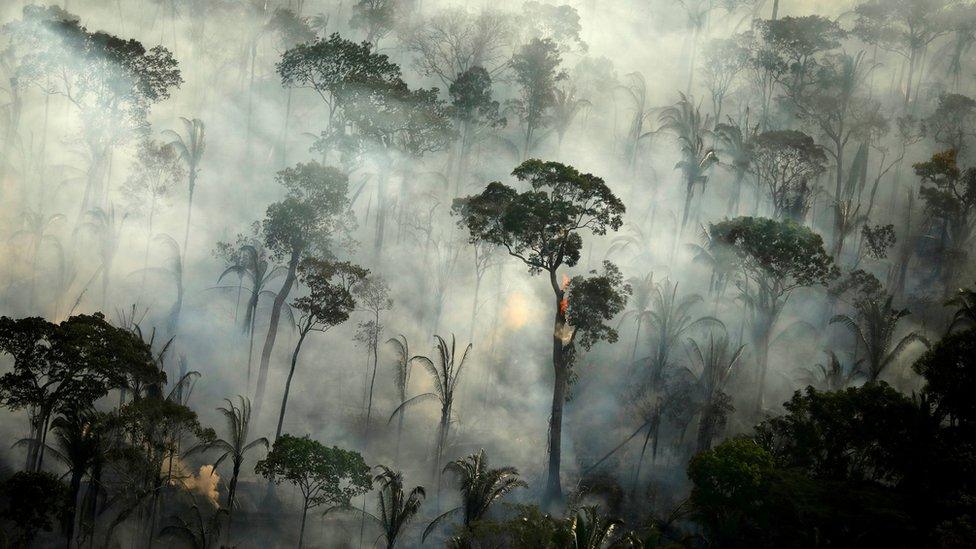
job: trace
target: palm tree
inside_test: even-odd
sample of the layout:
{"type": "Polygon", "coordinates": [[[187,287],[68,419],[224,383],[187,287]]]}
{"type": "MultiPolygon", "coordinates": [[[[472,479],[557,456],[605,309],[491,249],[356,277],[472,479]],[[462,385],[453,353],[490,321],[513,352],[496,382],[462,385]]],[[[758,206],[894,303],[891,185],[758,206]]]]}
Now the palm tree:
{"type": "Polygon", "coordinates": [[[634,344],[632,350],[631,362],[635,362],[642,327],[645,320],[648,320],[651,314],[652,297],[656,288],[653,278],[653,272],[649,272],[645,275],[632,277],[627,281],[633,290],[632,299],[628,300],[630,306],[621,317],[620,324],[632,318],[636,324],[634,344]]]}
{"type": "Polygon", "coordinates": [[[185,132],[184,136],[172,130],[167,130],[162,133],[174,136],[170,146],[175,147],[182,161],[186,164],[188,175],[188,199],[183,251],[186,255],[187,250],[194,193],[200,164],[206,147],[205,134],[205,125],[201,120],[195,118],[191,120],[181,117],[185,132]]]}
{"type": "MultiPolygon", "coordinates": [[[[412,365],[415,357],[412,357],[409,352],[409,345],[405,336],[401,334],[396,338],[389,339],[386,343],[394,345],[397,355],[397,360],[395,364],[395,373],[394,380],[399,400],[400,408],[407,401],[406,397],[412,365]]],[[[398,460],[404,420],[405,410],[402,410],[398,417],[397,438],[395,455],[398,460]]]]}
{"type": "Polygon", "coordinates": [[[655,346],[651,358],[651,386],[654,390],[659,388],[664,374],[671,361],[671,352],[688,330],[702,323],[711,322],[722,324],[718,319],[708,316],[694,318],[690,310],[704,300],[699,294],[691,294],[678,298],[678,283],[665,279],[660,285],[656,286],[652,298],[651,308],[648,315],[650,325],[655,338],[655,346]]]}
{"type": "Polygon", "coordinates": [[[703,193],[708,178],[707,172],[718,160],[714,150],[705,146],[705,140],[710,133],[710,116],[702,116],[700,106],[695,106],[687,95],[680,94],[681,99],[674,105],[663,110],[660,116],[662,127],[674,133],[680,145],[682,160],[676,164],[675,169],[682,169],[685,186],[685,201],[681,225],[682,229],[687,224],[695,185],[701,185],[703,193]]]}
{"type": "MultiPolygon", "coordinates": [[[[249,296],[242,325],[243,332],[248,335],[247,383],[250,384],[256,314],[261,296],[274,296],[275,293],[265,289],[269,283],[287,272],[287,267],[275,263],[261,242],[255,238],[251,243],[241,246],[235,262],[227,267],[218,278],[218,284],[229,274],[235,274],[242,280],[246,278],[249,282],[249,296]]],[[[290,316],[290,307],[284,303],[283,309],[290,316]]]]}
{"type": "Polygon", "coordinates": [[[440,402],[441,412],[434,452],[434,479],[439,488],[440,466],[449,433],[452,411],[459,377],[472,346],[468,344],[458,360],[456,349],[456,342],[453,334],[450,346],[440,335],[434,335],[437,365],[429,358],[424,356],[415,356],[410,360],[417,360],[427,371],[434,384],[434,391],[415,396],[403,402],[391,415],[391,419],[411,405],[435,398],[440,402]]]}
{"type": "Polygon", "coordinates": [[[267,438],[261,437],[248,442],[251,414],[251,404],[248,398],[238,395],[239,405],[235,405],[230,399],[224,399],[228,406],[216,408],[226,420],[227,438],[218,439],[200,444],[189,450],[188,454],[211,449],[215,449],[221,452],[213,464],[215,469],[228,458],[233,466],[228,489],[226,508],[228,516],[228,529],[227,534],[229,539],[233,512],[236,502],[236,489],[241,468],[247,453],[257,447],[262,446],[267,450],[270,446],[267,438]]]}
{"type": "Polygon", "coordinates": [[[702,368],[698,376],[698,388],[700,392],[701,404],[697,445],[697,453],[710,449],[712,440],[716,434],[715,430],[724,428],[727,414],[731,411],[730,399],[724,391],[733,370],[741,356],[744,345],[733,348],[725,329],[717,339],[714,334],[709,334],[707,346],[700,344],[694,339],[688,340],[696,363],[702,368]]]}
{"type": "Polygon", "coordinates": [[[644,127],[653,111],[648,105],[648,97],[646,80],[640,72],[633,72],[626,75],[629,84],[617,86],[616,90],[625,92],[631,103],[633,111],[628,131],[626,157],[627,163],[633,173],[636,168],[639,147],[641,141],[652,136],[656,131],[645,131],[644,127]]]}
{"type": "Polygon", "coordinates": [[[758,134],[758,125],[750,127],[747,122],[744,128],[736,123],[729,116],[728,123],[717,124],[714,131],[717,140],[720,144],[720,151],[728,160],[724,163],[733,174],[733,188],[730,194],[727,211],[729,216],[734,217],[738,215],[743,181],[751,167],[755,156],[754,139],[758,134]]]}
{"type": "Polygon", "coordinates": [[[407,525],[413,520],[420,510],[426,495],[425,489],[421,486],[414,487],[408,494],[403,491],[403,477],[402,473],[380,465],[381,472],[374,477],[374,482],[381,484],[378,502],[379,517],[365,512],[365,515],[381,526],[387,549],[393,549],[397,541],[407,525]]]}
{"type": "Polygon", "coordinates": [[[100,263],[95,275],[101,274],[102,294],[101,307],[105,309],[113,263],[120,243],[125,222],[128,217],[128,212],[118,216],[114,204],[105,209],[96,207],[85,214],[88,219],[81,227],[91,232],[97,239],[97,253],[100,263]]]}
{"type": "Polygon", "coordinates": [[[576,93],[574,88],[570,87],[566,89],[557,88],[554,92],[554,101],[550,115],[553,127],[557,135],[557,153],[561,148],[566,134],[579,112],[585,108],[589,107],[593,104],[586,99],[576,98],[576,93]]]}
{"type": "Polygon", "coordinates": [[[806,369],[803,382],[826,391],[836,391],[843,390],[851,384],[860,371],[860,367],[863,362],[863,358],[858,360],[849,368],[843,365],[834,351],[828,349],[824,351],[828,358],[827,364],[818,363],[814,369],[806,369]]]}
{"type": "MultiPolygon", "coordinates": [[[[54,447],[48,447],[47,451],[68,468],[69,480],[66,502],[62,518],[62,530],[68,541],[69,546],[73,543],[75,527],[77,520],[77,504],[82,482],[86,474],[90,475],[91,480],[88,497],[94,497],[97,490],[97,484],[107,447],[105,415],[91,409],[68,409],[52,421],[51,430],[54,436],[54,447]]],[[[39,444],[36,440],[25,439],[18,441],[17,445],[30,444],[39,444]]]]}
{"type": "Polygon", "coordinates": [[[855,305],[857,312],[856,318],[844,314],[836,315],[830,320],[829,324],[840,323],[854,335],[858,344],[862,347],[867,369],[865,373],[870,383],[876,381],[888,366],[896,360],[911,343],[918,341],[928,346],[928,340],[914,331],[895,341],[895,331],[900,320],[910,314],[909,309],[895,309],[892,304],[894,295],[883,297],[869,298],[858,300],[855,305]]]}
{"type": "Polygon", "coordinates": [[[202,511],[198,505],[194,503],[190,509],[193,513],[192,522],[177,515],[172,516],[170,524],[161,529],[160,536],[173,536],[181,539],[193,549],[209,549],[219,545],[220,525],[220,515],[230,513],[225,509],[216,509],[210,518],[205,518],[202,511]]]}
{"type": "Polygon", "coordinates": [[[576,549],[603,549],[613,547],[628,547],[631,545],[624,543],[618,544],[614,542],[614,533],[624,524],[621,520],[604,516],[600,514],[597,506],[583,506],[577,510],[573,517],[569,519],[567,524],[569,536],[569,548],[576,549]]]}
{"type": "Polygon", "coordinates": [[[456,474],[460,482],[461,505],[442,514],[433,520],[424,531],[422,539],[426,540],[427,536],[446,518],[461,513],[463,526],[467,529],[471,524],[485,516],[493,504],[500,500],[515,489],[528,486],[519,476],[517,469],[513,467],[490,468],[485,450],[481,449],[478,453],[450,462],[445,466],[444,471],[456,474]]]}
{"type": "Polygon", "coordinates": [[[27,211],[23,214],[24,228],[12,234],[10,240],[27,239],[27,246],[30,251],[31,275],[29,294],[28,309],[33,310],[36,293],[37,268],[42,246],[46,243],[59,246],[57,238],[49,233],[52,227],[60,221],[67,219],[61,214],[55,214],[48,216],[36,211],[27,211]]]}
{"type": "Polygon", "coordinates": [[[946,301],[946,306],[953,306],[957,308],[954,314],[951,322],[947,330],[949,334],[958,327],[969,328],[976,328],[976,290],[967,288],[960,288],[954,297],[946,301]]]}

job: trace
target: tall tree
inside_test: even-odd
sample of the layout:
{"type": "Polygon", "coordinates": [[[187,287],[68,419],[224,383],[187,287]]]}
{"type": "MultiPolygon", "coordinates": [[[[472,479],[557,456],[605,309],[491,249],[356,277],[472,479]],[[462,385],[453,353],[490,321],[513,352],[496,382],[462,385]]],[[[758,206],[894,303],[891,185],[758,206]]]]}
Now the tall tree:
{"type": "Polygon", "coordinates": [[[685,198],[681,224],[682,230],[687,223],[689,217],[695,186],[700,184],[703,194],[708,180],[708,170],[719,161],[713,149],[705,144],[710,132],[711,121],[708,115],[702,116],[700,107],[693,104],[692,99],[682,94],[678,103],[662,111],[660,117],[663,127],[674,134],[679,144],[682,160],[676,164],[675,169],[680,169],[683,177],[685,198]]]}
{"type": "Polygon", "coordinates": [[[434,387],[434,391],[422,394],[405,401],[394,411],[393,415],[402,414],[406,407],[427,400],[436,399],[440,405],[440,416],[434,448],[433,479],[439,490],[441,466],[449,435],[458,381],[472,346],[469,342],[459,357],[457,353],[456,342],[453,336],[450,345],[440,335],[435,335],[436,364],[430,358],[418,355],[413,358],[423,366],[430,376],[434,387]]]}
{"type": "Polygon", "coordinates": [[[602,179],[559,163],[528,160],[512,171],[515,178],[530,184],[531,190],[521,192],[500,182],[491,182],[481,194],[455,200],[453,209],[469,232],[471,242],[486,241],[500,246],[527,266],[530,274],[544,273],[548,276],[554,299],[552,351],[554,381],[549,434],[549,458],[545,501],[554,502],[562,498],[560,481],[562,418],[577,343],[587,350],[600,340],[615,341],[618,333],[604,323],[623,310],[629,288],[622,286],[622,278],[616,266],[605,261],[603,273],[588,277],[578,276],[565,282],[559,279],[560,268],[575,266],[581,257],[583,230],[600,236],[620,228],[625,207],[602,179]]]}
{"type": "Polygon", "coordinates": [[[267,451],[270,445],[268,439],[262,436],[248,441],[251,424],[251,403],[246,397],[238,396],[238,405],[229,399],[225,399],[227,407],[218,407],[217,409],[226,421],[227,438],[220,438],[210,441],[206,441],[188,450],[187,455],[206,450],[217,450],[219,454],[213,465],[215,469],[225,461],[230,460],[231,466],[231,473],[226,502],[226,508],[228,517],[227,538],[229,543],[234,509],[236,504],[236,496],[238,481],[242,466],[247,454],[252,450],[261,446],[267,451]]]}
{"type": "Polygon", "coordinates": [[[299,313],[296,323],[299,338],[292,356],[289,373],[286,381],[275,436],[275,441],[281,436],[284,418],[293,377],[295,372],[300,351],[307,335],[313,331],[324,332],[348,320],[350,313],[355,309],[354,288],[369,274],[365,269],[347,262],[336,262],[309,257],[302,260],[297,269],[299,283],[309,289],[308,295],[296,298],[291,308],[299,313]]]}
{"type": "Polygon", "coordinates": [[[855,8],[856,19],[853,33],[866,42],[876,45],[905,59],[908,63],[904,84],[904,103],[906,107],[912,102],[915,91],[915,76],[920,67],[921,58],[929,45],[936,39],[952,30],[948,17],[952,12],[946,8],[951,3],[947,0],[867,0],[855,8]]]}
{"type": "Polygon", "coordinates": [[[515,81],[519,88],[518,98],[508,101],[507,108],[520,119],[522,127],[522,159],[527,161],[531,149],[535,144],[536,132],[548,126],[548,114],[551,108],[555,106],[557,83],[567,78],[567,73],[560,69],[561,58],[556,45],[552,40],[536,38],[526,44],[512,57],[511,66],[515,81]]]}
{"type": "Polygon", "coordinates": [[[750,320],[758,369],[756,410],[761,411],[765,404],[764,397],[768,366],[768,349],[778,318],[794,290],[801,287],[825,284],[837,276],[838,272],[830,255],[824,250],[822,238],[811,230],[788,220],[780,221],[762,218],[740,217],[709,225],[709,247],[718,250],[723,248],[730,253],[736,269],[737,284],[740,296],[751,312],[750,320]]]}
{"type": "Polygon", "coordinates": [[[802,224],[810,207],[816,188],[815,179],[826,170],[826,156],[822,149],[809,135],[793,130],[763,132],[755,139],[755,154],[752,164],[760,185],[764,188],[771,202],[773,217],[777,219],[790,219],[802,224]]]}
{"type": "Polygon", "coordinates": [[[370,336],[368,341],[372,364],[372,371],[369,384],[365,431],[368,438],[373,402],[373,396],[379,357],[379,342],[383,328],[381,316],[383,312],[393,308],[393,301],[390,295],[390,288],[382,277],[378,275],[371,275],[359,280],[352,289],[353,294],[359,301],[361,309],[372,317],[367,322],[372,324],[372,329],[368,330],[370,336]]]}
{"type": "Polygon", "coordinates": [[[286,264],[287,270],[281,288],[275,296],[270,315],[268,331],[262,351],[254,402],[255,406],[255,417],[259,417],[264,396],[271,356],[276,339],[282,308],[288,298],[297,277],[299,263],[309,255],[327,253],[337,240],[342,241],[351,223],[348,207],[347,189],[348,181],[347,176],[335,168],[325,167],[313,161],[295,166],[278,172],[276,179],[286,190],[286,197],[268,207],[262,226],[266,246],[275,260],[286,264]]]}
{"type": "Polygon", "coordinates": [[[194,193],[203,156],[206,148],[205,131],[205,126],[202,120],[195,118],[191,120],[180,117],[184,127],[184,136],[168,129],[169,134],[173,136],[171,146],[175,147],[181,159],[186,165],[188,184],[187,211],[182,251],[186,259],[194,193]]]}

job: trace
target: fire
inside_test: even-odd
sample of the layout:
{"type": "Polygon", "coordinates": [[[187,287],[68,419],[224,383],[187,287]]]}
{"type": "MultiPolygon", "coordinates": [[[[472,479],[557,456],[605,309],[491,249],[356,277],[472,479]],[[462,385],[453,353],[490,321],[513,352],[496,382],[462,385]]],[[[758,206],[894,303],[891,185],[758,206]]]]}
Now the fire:
{"type": "Polygon", "coordinates": [[[564,296],[560,302],[559,306],[561,315],[562,313],[564,316],[568,308],[568,297],[565,293],[570,283],[570,278],[564,273],[562,276],[563,278],[561,286],[561,290],[564,292],[564,296]]]}

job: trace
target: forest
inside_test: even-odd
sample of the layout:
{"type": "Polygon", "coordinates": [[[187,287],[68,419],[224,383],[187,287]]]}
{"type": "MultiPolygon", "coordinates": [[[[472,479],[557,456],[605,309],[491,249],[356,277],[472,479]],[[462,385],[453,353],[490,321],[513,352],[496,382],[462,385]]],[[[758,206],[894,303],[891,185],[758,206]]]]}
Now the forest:
{"type": "Polygon", "coordinates": [[[640,549],[665,548],[976,547],[976,158],[976,0],[6,0],[0,14],[0,548],[265,548],[640,549]]]}

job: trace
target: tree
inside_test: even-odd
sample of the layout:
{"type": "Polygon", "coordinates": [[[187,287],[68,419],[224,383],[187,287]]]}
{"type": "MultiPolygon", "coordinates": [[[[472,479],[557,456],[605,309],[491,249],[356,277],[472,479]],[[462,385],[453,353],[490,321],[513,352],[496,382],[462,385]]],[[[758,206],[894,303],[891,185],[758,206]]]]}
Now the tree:
{"type": "Polygon", "coordinates": [[[653,346],[649,363],[650,369],[649,383],[651,391],[659,391],[667,370],[672,364],[672,353],[689,330],[702,323],[721,323],[718,319],[708,316],[694,318],[691,312],[694,307],[704,301],[700,294],[690,294],[678,297],[678,283],[665,279],[660,285],[656,285],[652,294],[649,315],[649,324],[653,337],[653,346]]]}
{"type": "Polygon", "coordinates": [[[382,89],[402,83],[400,68],[385,55],[374,53],[369,41],[358,44],[342,38],[334,32],[329,38],[296,45],[285,52],[276,66],[284,87],[289,88],[297,87],[311,89],[320,97],[329,109],[328,130],[336,123],[336,116],[353,92],[374,89],[382,89]]]}
{"type": "Polygon", "coordinates": [[[350,28],[364,31],[366,42],[378,49],[378,41],[393,31],[398,19],[402,14],[405,8],[405,4],[396,0],[359,0],[353,7],[353,15],[350,21],[350,28]]]}
{"type": "MultiPolygon", "coordinates": [[[[158,143],[152,140],[146,140],[141,144],[132,175],[127,179],[122,189],[130,206],[130,211],[140,211],[146,215],[146,242],[143,266],[144,272],[148,267],[150,244],[154,235],[153,231],[155,216],[158,208],[162,206],[182,180],[185,174],[177,149],[174,145],[158,143]]],[[[145,275],[143,275],[142,282],[143,288],[145,284],[145,275]]]]}
{"type": "Polygon", "coordinates": [[[263,346],[255,396],[255,417],[259,417],[264,395],[271,355],[276,339],[281,312],[296,280],[299,263],[311,254],[327,253],[337,239],[343,238],[350,225],[347,194],[348,182],[346,175],[334,168],[323,166],[313,161],[282,170],[277,175],[277,182],[286,188],[286,197],[268,207],[262,226],[266,246],[276,261],[286,262],[287,270],[281,288],[275,296],[270,316],[268,332],[263,346]]]}
{"type": "Polygon", "coordinates": [[[448,90],[451,98],[451,113],[460,126],[460,139],[458,143],[456,185],[460,189],[461,181],[467,175],[467,169],[471,148],[479,139],[483,139],[483,133],[487,130],[504,126],[507,120],[499,114],[499,102],[492,99],[492,80],[489,72],[481,66],[473,66],[458,75],[456,79],[450,83],[448,90]]]}
{"type": "Polygon", "coordinates": [[[400,37],[405,47],[416,55],[415,63],[420,72],[426,76],[435,76],[447,88],[467,71],[475,67],[484,67],[489,74],[494,76],[507,66],[509,45],[513,36],[513,18],[509,13],[490,8],[482,9],[475,13],[461,7],[448,7],[420,21],[400,37]]]}
{"type": "Polygon", "coordinates": [[[174,137],[171,146],[175,148],[186,167],[188,178],[188,188],[187,211],[184,239],[182,250],[185,258],[187,251],[194,193],[201,162],[206,148],[205,131],[205,126],[202,120],[195,118],[191,120],[181,117],[186,135],[181,135],[171,130],[167,132],[174,137]]]}
{"type": "Polygon", "coordinates": [[[101,314],[92,315],[78,315],[56,324],[37,318],[12,319],[8,317],[0,317],[0,352],[13,358],[13,370],[0,377],[0,403],[12,409],[28,409],[32,437],[39,442],[29,453],[28,470],[38,472],[42,468],[47,433],[52,417],[64,410],[78,410],[86,408],[114,388],[124,387],[128,372],[140,372],[153,367],[149,348],[129,331],[111,326],[101,314]]]}
{"type": "Polygon", "coordinates": [[[674,133],[681,151],[682,159],[675,165],[675,169],[681,169],[685,188],[684,207],[681,224],[682,229],[687,224],[695,186],[701,185],[703,194],[708,178],[707,171],[719,160],[713,149],[706,146],[705,141],[710,134],[710,116],[702,117],[700,106],[695,106],[690,98],[680,93],[681,98],[678,103],[663,110],[660,115],[662,127],[674,133]]]}
{"type": "Polygon", "coordinates": [[[240,471],[247,453],[260,446],[269,449],[269,442],[267,438],[261,437],[248,441],[251,421],[251,404],[247,398],[239,395],[239,406],[229,399],[224,399],[228,406],[216,408],[226,421],[226,427],[227,437],[201,443],[187,451],[188,456],[196,452],[215,449],[220,453],[213,465],[215,469],[223,462],[229,459],[232,467],[226,502],[226,510],[228,518],[227,536],[229,540],[234,508],[236,504],[236,493],[240,471]]]}
{"type": "Polygon", "coordinates": [[[700,393],[701,407],[696,451],[700,452],[710,449],[713,438],[725,427],[727,416],[732,410],[731,399],[725,390],[733,370],[739,361],[745,345],[734,348],[727,334],[723,333],[717,339],[714,334],[709,334],[708,343],[704,345],[693,339],[689,341],[695,361],[701,368],[698,378],[698,389],[700,393]]]}
{"type": "Polygon", "coordinates": [[[867,43],[876,45],[909,61],[903,88],[906,108],[911,102],[913,97],[915,73],[919,69],[920,59],[930,43],[953,29],[946,19],[950,13],[947,0],[867,0],[855,8],[856,19],[853,33],[867,43]]]}
{"type": "Polygon", "coordinates": [[[393,412],[391,419],[398,414],[402,414],[405,408],[414,404],[435,398],[439,401],[441,409],[434,450],[434,464],[433,478],[439,489],[440,469],[449,434],[457,385],[460,375],[472,346],[470,342],[459,357],[456,352],[456,342],[453,336],[450,346],[440,335],[434,335],[437,364],[428,357],[418,355],[409,359],[418,361],[425,369],[433,381],[434,391],[419,395],[405,401],[393,412]]]}
{"type": "Polygon", "coordinates": [[[756,155],[756,139],[759,135],[758,125],[750,127],[747,123],[741,127],[729,118],[728,123],[717,124],[714,129],[714,134],[719,145],[719,153],[726,159],[719,162],[733,173],[732,190],[729,197],[728,212],[730,216],[738,216],[739,210],[742,186],[746,176],[751,171],[756,155]]]}
{"type": "Polygon", "coordinates": [[[478,453],[451,462],[445,466],[444,472],[453,472],[458,478],[462,501],[461,505],[442,514],[433,520],[424,531],[423,540],[445,519],[460,513],[463,527],[467,529],[475,522],[484,517],[492,506],[517,488],[529,486],[520,479],[516,468],[512,467],[490,468],[485,450],[481,449],[478,453]]]}
{"type": "Polygon", "coordinates": [[[754,158],[752,164],[760,185],[766,188],[773,207],[773,217],[777,219],[788,219],[798,222],[803,221],[810,206],[816,188],[813,181],[826,170],[826,156],[821,148],[810,136],[793,130],[763,132],[756,138],[754,158]]]}
{"type": "Polygon", "coordinates": [[[390,297],[390,289],[383,278],[378,275],[364,277],[356,283],[352,290],[355,297],[359,299],[362,309],[372,317],[370,321],[372,328],[368,332],[370,337],[368,343],[372,358],[372,373],[369,385],[365,431],[368,437],[372,409],[374,388],[378,364],[379,341],[383,327],[381,323],[381,312],[392,309],[393,301],[390,297]]]}
{"type": "Polygon", "coordinates": [[[300,313],[296,324],[299,337],[291,359],[291,365],[285,386],[276,430],[275,441],[281,436],[284,418],[292,381],[302,345],[308,334],[314,331],[323,333],[347,320],[356,306],[353,289],[369,274],[365,269],[347,262],[336,262],[307,256],[297,267],[299,283],[309,289],[309,294],[295,299],[291,308],[300,313]]]}
{"type": "Polygon", "coordinates": [[[176,514],[171,518],[171,522],[160,530],[160,537],[170,536],[181,539],[194,549],[209,549],[219,543],[221,527],[221,517],[225,514],[231,514],[227,509],[215,509],[209,518],[205,518],[200,506],[195,503],[190,508],[194,515],[190,521],[176,514]]]}
{"type": "Polygon", "coordinates": [[[177,88],[183,82],[176,61],[171,52],[162,46],[147,48],[135,39],[125,39],[100,31],[92,32],[82,26],[77,18],[60,9],[57,14],[38,6],[25,10],[24,20],[42,31],[35,39],[43,37],[37,47],[33,47],[24,62],[36,74],[45,76],[47,85],[66,98],[79,112],[81,127],[81,137],[91,162],[87,173],[81,212],[86,212],[93,206],[103,206],[108,194],[106,190],[109,160],[113,149],[147,130],[149,125],[147,117],[152,105],[168,98],[172,89],[177,88]]]}
{"type": "Polygon", "coordinates": [[[951,292],[958,272],[968,256],[969,243],[976,228],[976,179],[976,168],[960,169],[957,164],[957,151],[949,150],[934,154],[929,161],[918,163],[913,166],[916,174],[923,182],[919,193],[931,218],[932,231],[937,233],[937,250],[942,257],[935,267],[935,271],[942,279],[945,298],[951,292]]]}
{"type": "Polygon", "coordinates": [[[807,228],[790,221],[779,221],[763,218],[739,217],[734,219],[709,225],[710,247],[718,252],[723,248],[729,252],[737,273],[736,280],[740,297],[750,310],[755,352],[759,371],[758,380],[757,410],[762,410],[768,362],[768,347],[778,318],[790,296],[797,288],[819,284],[823,285],[839,275],[830,255],[824,250],[822,238],[807,228]]]}
{"type": "Polygon", "coordinates": [[[594,274],[588,278],[579,276],[562,283],[557,276],[561,267],[575,267],[581,256],[583,230],[600,236],[620,228],[625,207],[602,179],[591,174],[582,174],[572,167],[555,162],[528,160],[512,171],[516,179],[529,182],[531,190],[521,192],[500,182],[491,182],[481,194],[455,200],[453,208],[461,224],[468,229],[471,242],[486,241],[500,246],[527,266],[530,274],[547,273],[554,296],[554,314],[552,343],[554,382],[549,434],[549,459],[545,499],[550,502],[561,500],[560,472],[562,416],[577,340],[586,351],[599,340],[616,341],[617,332],[603,324],[623,310],[630,288],[623,287],[619,269],[605,261],[603,274],[594,274]]]}
{"type": "Polygon", "coordinates": [[[897,326],[900,320],[910,314],[909,309],[897,309],[893,307],[893,295],[884,295],[861,298],[855,302],[857,313],[856,318],[843,314],[832,317],[830,323],[839,323],[854,335],[858,344],[856,348],[863,353],[867,369],[866,373],[869,381],[877,381],[881,375],[906,349],[912,342],[922,342],[927,344],[927,340],[916,332],[911,332],[899,338],[895,337],[897,326]]]}
{"type": "Polygon", "coordinates": [[[973,126],[976,121],[976,100],[962,94],[941,94],[938,101],[938,105],[934,112],[926,119],[926,125],[935,142],[949,149],[955,150],[959,154],[965,154],[969,140],[974,137],[973,126]]]}
{"type": "Polygon", "coordinates": [[[397,354],[397,359],[395,363],[395,367],[394,382],[396,389],[399,402],[397,407],[401,409],[398,419],[397,432],[397,440],[395,454],[399,458],[400,444],[402,436],[404,418],[406,412],[402,409],[407,400],[407,391],[409,383],[411,370],[413,364],[416,357],[410,354],[409,345],[405,336],[401,334],[396,338],[388,339],[387,343],[393,345],[397,354]]]}
{"type": "MultiPolygon", "coordinates": [[[[225,242],[218,242],[215,254],[223,258],[227,263],[227,267],[218,278],[218,284],[229,274],[237,274],[241,283],[237,286],[238,305],[244,277],[249,281],[248,297],[242,322],[242,330],[248,337],[248,354],[246,386],[250,388],[254,340],[258,306],[262,296],[276,297],[275,293],[267,289],[268,284],[287,273],[287,268],[276,261],[265,247],[260,235],[261,227],[257,221],[253,226],[254,234],[249,236],[239,234],[235,245],[225,242]]],[[[286,303],[283,307],[289,307],[286,303]]]]}
{"type": "Polygon", "coordinates": [[[519,88],[519,97],[508,102],[507,108],[520,119],[523,130],[523,146],[521,151],[523,160],[528,160],[531,147],[535,144],[534,139],[536,132],[548,126],[547,112],[555,106],[557,83],[567,78],[567,73],[559,68],[561,58],[555,43],[549,39],[540,39],[536,38],[524,45],[512,58],[510,63],[515,82],[519,88]]]}
{"type": "MultiPolygon", "coordinates": [[[[86,474],[90,475],[92,479],[99,477],[101,468],[106,460],[106,454],[109,449],[108,441],[110,418],[105,414],[89,409],[67,409],[50,423],[56,442],[53,448],[48,449],[56,458],[69,468],[69,482],[66,488],[61,524],[63,533],[70,544],[75,542],[75,526],[78,521],[77,503],[81,490],[81,484],[86,474]]],[[[95,483],[91,481],[90,486],[96,490],[95,483]]],[[[96,497],[90,490],[88,497],[96,497]]]]}
{"type": "Polygon", "coordinates": [[[739,40],[734,38],[718,38],[710,40],[704,52],[705,58],[701,70],[706,88],[709,92],[712,104],[712,119],[721,120],[724,102],[729,92],[739,75],[748,67],[749,59],[749,51],[743,47],[739,40]]]}
{"type": "Polygon", "coordinates": [[[876,65],[865,61],[863,51],[853,56],[845,53],[827,55],[820,62],[817,72],[808,85],[788,92],[789,101],[799,118],[814,125],[830,145],[822,150],[834,160],[835,169],[834,210],[835,232],[833,249],[838,260],[843,249],[844,240],[854,225],[845,212],[851,210],[855,186],[851,184],[855,174],[866,173],[866,156],[863,161],[865,167],[862,171],[859,162],[861,152],[852,163],[848,186],[844,185],[847,146],[852,142],[866,143],[887,131],[888,123],[880,114],[880,104],[864,92],[866,82],[876,65]]]}
{"type": "Polygon", "coordinates": [[[976,409],[970,397],[971,390],[976,383],[974,361],[976,346],[976,330],[970,329],[948,335],[925,352],[912,366],[914,371],[925,378],[926,382],[924,392],[930,399],[936,416],[940,421],[944,420],[953,425],[969,428],[976,424],[976,409]]]}
{"type": "Polygon", "coordinates": [[[403,476],[401,472],[379,465],[380,473],[373,478],[373,482],[380,484],[377,507],[379,516],[366,514],[382,528],[387,549],[394,549],[404,530],[419,512],[426,496],[426,492],[422,486],[416,486],[408,493],[404,493],[403,482],[403,476]]]}
{"type": "Polygon", "coordinates": [[[18,532],[17,536],[12,536],[20,547],[31,547],[34,539],[39,531],[52,531],[56,518],[62,512],[66,489],[63,483],[53,473],[21,471],[0,483],[0,495],[4,496],[6,504],[0,513],[0,518],[12,522],[13,527],[9,532],[18,532]]]}
{"type": "Polygon", "coordinates": [[[781,61],[781,65],[788,69],[789,81],[783,81],[786,73],[779,76],[781,83],[787,91],[788,96],[800,93],[808,83],[808,78],[819,69],[819,60],[817,56],[825,52],[838,48],[847,34],[837,21],[817,15],[776,18],[759,22],[759,30],[767,51],[777,56],[781,61]]]}
{"type": "Polygon", "coordinates": [[[302,494],[302,515],[299,535],[298,548],[302,547],[307,513],[311,509],[324,505],[348,507],[353,498],[372,489],[370,470],[359,453],[334,446],[330,448],[306,436],[300,438],[285,433],[277,439],[267,457],[256,464],[255,472],[278,484],[284,481],[294,485],[302,494]]]}

